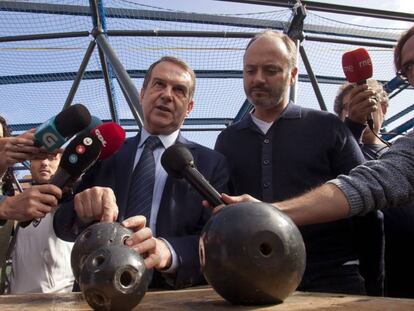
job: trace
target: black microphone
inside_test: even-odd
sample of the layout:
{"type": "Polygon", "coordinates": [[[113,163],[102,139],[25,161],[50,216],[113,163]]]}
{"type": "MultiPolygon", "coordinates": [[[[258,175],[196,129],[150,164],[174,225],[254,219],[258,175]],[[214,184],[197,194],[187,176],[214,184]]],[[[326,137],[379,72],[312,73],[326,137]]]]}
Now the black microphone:
{"type": "MultiPolygon", "coordinates": [[[[77,136],[69,143],[62,155],[57,171],[50,180],[50,184],[55,185],[61,189],[74,183],[89,167],[93,165],[100,155],[102,148],[102,144],[97,137],[90,133],[85,133],[77,136]]],[[[27,227],[33,220],[20,222],[20,227],[27,227]]]]}
{"type": "Polygon", "coordinates": [[[77,134],[86,134],[91,132],[91,130],[103,124],[102,120],[99,118],[93,115],[91,115],[91,120],[90,124],[86,127],[80,132],[77,134]]]}
{"type": "Polygon", "coordinates": [[[60,147],[71,137],[77,133],[88,127],[91,122],[91,116],[87,108],[81,104],[75,104],[65,109],[55,116],[45,122],[37,128],[34,135],[35,139],[35,145],[39,146],[43,146],[50,152],[60,147]]]}
{"type": "Polygon", "coordinates": [[[182,144],[175,144],[166,149],[161,158],[161,163],[162,165],[169,175],[175,178],[184,178],[213,206],[217,206],[225,203],[218,192],[213,187],[195,167],[193,157],[190,151],[182,144]]]}
{"type": "Polygon", "coordinates": [[[93,165],[100,155],[102,148],[102,144],[99,139],[90,133],[85,133],[77,136],[70,142],[63,153],[57,170],[51,179],[50,183],[62,189],[78,179],[89,167],[93,165]]]}

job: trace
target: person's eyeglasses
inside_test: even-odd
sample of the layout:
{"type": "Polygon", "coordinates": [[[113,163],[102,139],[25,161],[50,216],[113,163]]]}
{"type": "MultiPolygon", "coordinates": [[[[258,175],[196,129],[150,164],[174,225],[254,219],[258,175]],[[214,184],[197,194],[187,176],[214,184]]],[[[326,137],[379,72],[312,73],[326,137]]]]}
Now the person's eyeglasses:
{"type": "Polygon", "coordinates": [[[399,73],[400,75],[404,77],[408,77],[408,75],[410,75],[414,67],[414,60],[411,60],[402,65],[401,69],[399,73]]]}

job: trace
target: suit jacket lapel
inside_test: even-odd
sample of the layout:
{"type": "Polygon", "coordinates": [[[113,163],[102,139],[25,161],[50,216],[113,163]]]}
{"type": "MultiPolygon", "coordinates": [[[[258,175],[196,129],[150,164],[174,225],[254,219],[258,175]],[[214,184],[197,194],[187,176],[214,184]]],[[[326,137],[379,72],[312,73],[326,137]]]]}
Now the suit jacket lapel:
{"type": "MultiPolygon", "coordinates": [[[[177,181],[174,177],[167,176],[167,178],[162,195],[162,199],[161,199],[157,217],[156,235],[159,236],[164,234],[164,231],[175,230],[170,227],[181,223],[175,218],[180,217],[176,210],[177,208],[174,198],[177,194],[177,190],[182,187],[177,187],[180,182],[187,182],[185,181],[177,181]]],[[[187,148],[191,150],[194,157],[196,156],[194,150],[195,144],[192,143],[185,138],[180,133],[177,138],[176,143],[184,144],[187,148]]]]}

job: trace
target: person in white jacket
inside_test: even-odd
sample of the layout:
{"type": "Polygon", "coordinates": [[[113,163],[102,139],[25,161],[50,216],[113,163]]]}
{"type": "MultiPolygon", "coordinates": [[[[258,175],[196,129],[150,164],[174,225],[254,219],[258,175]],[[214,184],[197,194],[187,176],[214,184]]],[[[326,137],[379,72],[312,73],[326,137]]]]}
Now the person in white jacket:
{"type": "MultiPolygon", "coordinates": [[[[17,233],[15,246],[12,255],[12,270],[10,278],[10,293],[15,294],[28,293],[71,292],[74,280],[70,263],[70,254],[74,243],[63,241],[56,237],[53,228],[53,222],[54,210],[43,217],[34,221],[27,228],[19,227],[17,233]]],[[[33,184],[44,184],[48,182],[56,171],[59,165],[61,154],[54,156],[53,154],[44,160],[31,160],[31,171],[33,184]]]]}

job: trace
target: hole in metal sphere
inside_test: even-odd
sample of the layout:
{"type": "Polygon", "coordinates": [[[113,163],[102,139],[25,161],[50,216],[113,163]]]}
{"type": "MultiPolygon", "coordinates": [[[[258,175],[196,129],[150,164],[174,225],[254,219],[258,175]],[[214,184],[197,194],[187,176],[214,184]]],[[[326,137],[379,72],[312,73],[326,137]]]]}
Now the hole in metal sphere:
{"type": "Polygon", "coordinates": [[[130,271],[123,271],[120,277],[120,282],[122,286],[126,287],[130,287],[133,282],[133,276],[130,271]]]}
{"type": "Polygon", "coordinates": [[[125,245],[126,240],[131,236],[124,236],[122,239],[122,244],[125,245]]]}
{"type": "Polygon", "coordinates": [[[105,297],[98,293],[94,292],[89,295],[92,297],[90,297],[94,304],[95,305],[100,306],[104,306],[105,304],[105,297]]]}
{"type": "Polygon", "coordinates": [[[96,267],[98,267],[104,263],[105,259],[105,257],[103,255],[99,255],[97,256],[93,259],[92,264],[96,267]]]}
{"type": "Polygon", "coordinates": [[[268,243],[261,243],[260,246],[260,251],[262,255],[266,257],[270,256],[270,255],[272,252],[272,248],[270,244],[268,243]]]}

